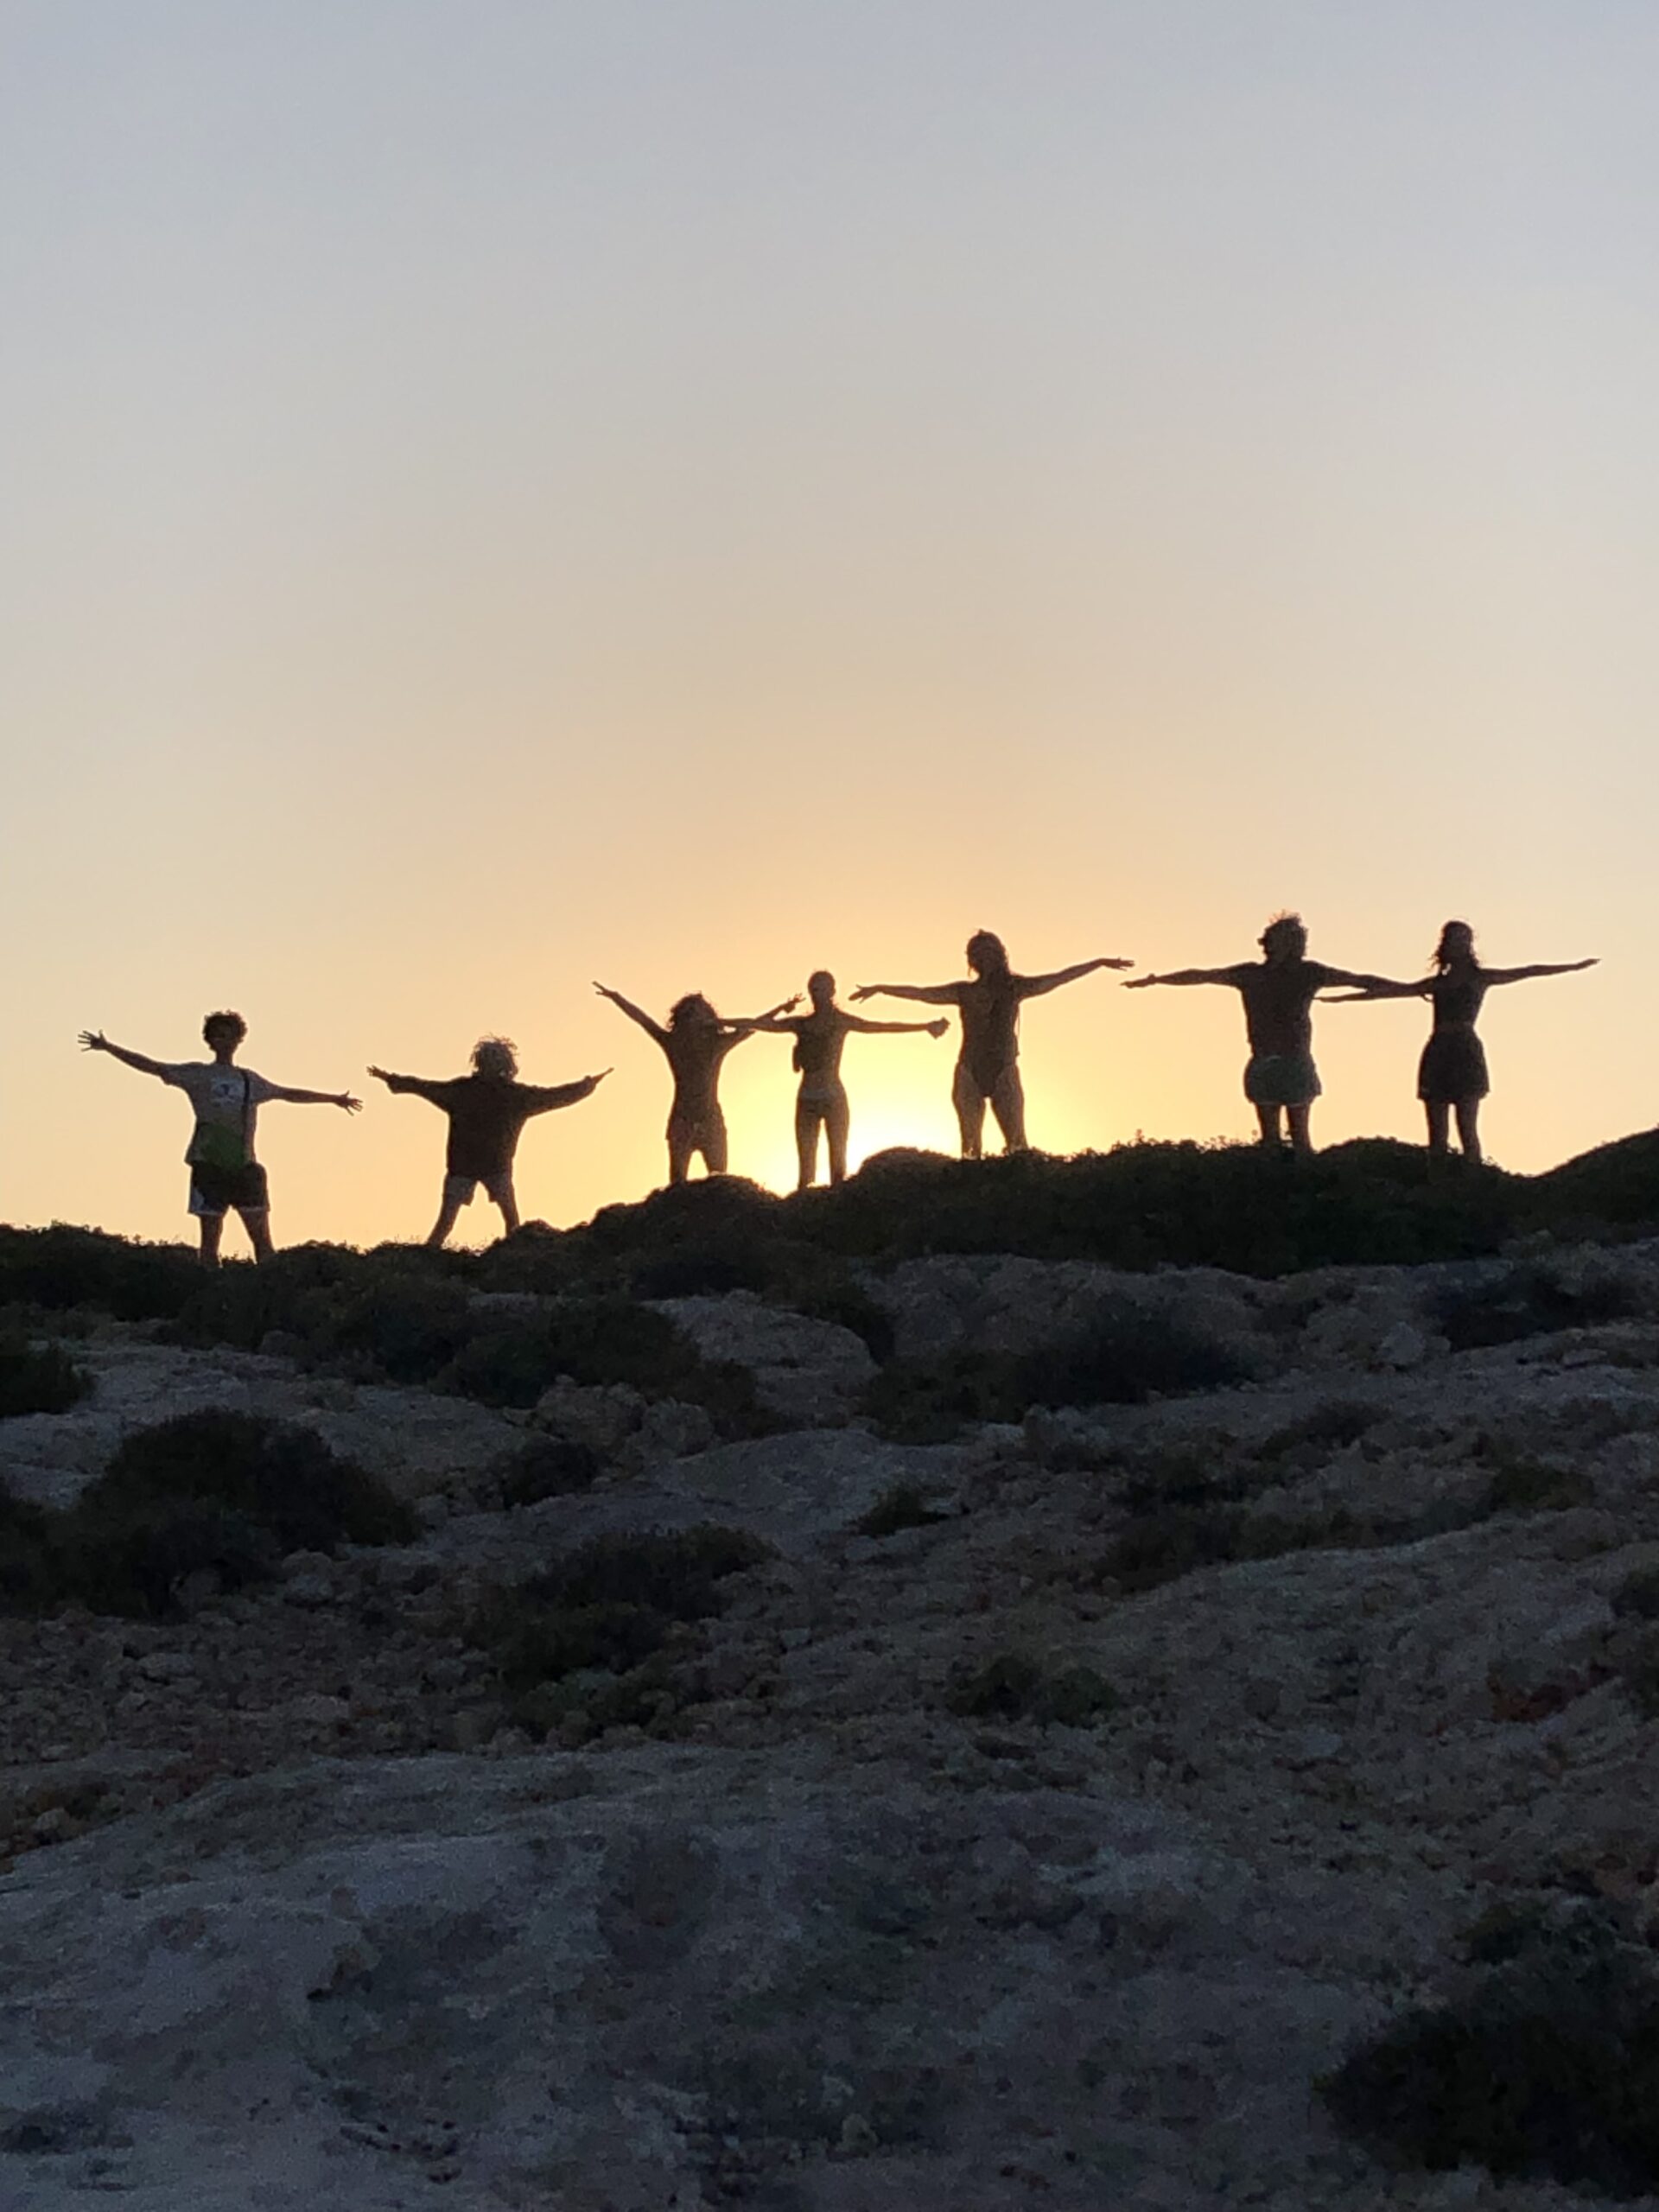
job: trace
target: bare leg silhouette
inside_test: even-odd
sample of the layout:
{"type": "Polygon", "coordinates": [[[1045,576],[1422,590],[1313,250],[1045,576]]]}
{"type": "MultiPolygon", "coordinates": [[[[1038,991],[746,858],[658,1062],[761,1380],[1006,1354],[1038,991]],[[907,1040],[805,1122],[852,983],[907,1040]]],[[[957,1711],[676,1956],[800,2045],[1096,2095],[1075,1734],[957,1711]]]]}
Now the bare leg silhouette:
{"type": "Polygon", "coordinates": [[[958,1062],[954,1073],[952,1085],[952,1103],[958,1120],[962,1157],[976,1160],[982,1156],[982,1133],[987,1099],[964,1065],[958,1062]]]}
{"type": "Polygon", "coordinates": [[[1455,1102],[1454,1109],[1460,1144],[1465,1159],[1478,1165],[1483,1160],[1483,1154],[1478,1132],[1480,1101],[1477,1096],[1455,1102]]]}
{"type": "Polygon", "coordinates": [[[1312,1106],[1311,1103],[1289,1105],[1285,1109],[1292,1147],[1298,1154],[1310,1154],[1313,1149],[1311,1140],[1310,1122],[1312,1106]]]}
{"type": "Polygon", "coordinates": [[[990,1094],[989,1104],[1008,1153],[1028,1148],[1025,1126],[1025,1100],[1017,1062],[1006,1069],[990,1094]]]}

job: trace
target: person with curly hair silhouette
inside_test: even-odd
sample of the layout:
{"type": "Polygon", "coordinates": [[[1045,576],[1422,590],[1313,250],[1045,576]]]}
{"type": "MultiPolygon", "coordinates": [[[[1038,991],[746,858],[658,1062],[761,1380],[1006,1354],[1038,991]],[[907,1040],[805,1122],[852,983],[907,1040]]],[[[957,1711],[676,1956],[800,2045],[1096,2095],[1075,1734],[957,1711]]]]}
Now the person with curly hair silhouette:
{"type": "Polygon", "coordinates": [[[480,1182],[501,1214],[504,1235],[516,1231],[520,1223],[513,1178],[513,1162],[523,1127],[531,1117],[578,1103],[591,1096],[609,1069],[562,1086],[537,1087],[518,1082],[516,1048],[510,1039],[493,1036],[480,1039],[473,1049],[471,1074],[442,1081],[396,1074],[373,1065],[366,1071],[395,1094],[416,1095],[439,1108],[449,1118],[446,1166],[438,1218],[425,1241],[429,1248],[442,1248],[454,1227],[461,1208],[471,1205],[480,1182]]]}
{"type": "Polygon", "coordinates": [[[754,1018],[722,1020],[702,994],[688,994],[674,1003],[665,1027],[617,991],[596,982],[593,988],[653,1039],[666,1057],[674,1079],[674,1092],[665,1131],[671,1185],[686,1181],[693,1158],[701,1154],[708,1174],[724,1174],[728,1163],[728,1134],[718,1096],[719,1077],[727,1055],[771,1018],[790,1012],[799,1001],[793,996],[754,1018]]]}
{"type": "Polygon", "coordinates": [[[1307,931],[1300,915],[1286,912],[1270,920],[1258,939],[1263,958],[1213,969],[1195,969],[1134,977],[1124,988],[1215,984],[1236,989],[1243,999],[1250,1055],[1243,1077],[1245,1094],[1255,1110],[1262,1144],[1276,1147],[1282,1142],[1281,1122],[1287,1124],[1291,1145],[1299,1154],[1311,1151],[1310,1112],[1322,1089],[1312,1052],[1311,1006],[1319,993],[1332,985],[1366,988],[1381,979],[1328,966],[1306,957],[1307,931]]]}

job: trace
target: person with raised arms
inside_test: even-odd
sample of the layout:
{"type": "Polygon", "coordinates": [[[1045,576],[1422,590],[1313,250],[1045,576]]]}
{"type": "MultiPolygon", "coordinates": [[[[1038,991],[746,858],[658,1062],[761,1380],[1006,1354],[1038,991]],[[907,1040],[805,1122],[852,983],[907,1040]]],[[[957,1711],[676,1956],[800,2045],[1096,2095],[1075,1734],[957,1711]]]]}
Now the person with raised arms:
{"type": "Polygon", "coordinates": [[[1026,1002],[1100,969],[1131,968],[1131,959],[1101,957],[1043,976],[1014,974],[1001,938],[982,929],[968,940],[965,955],[971,978],[929,986],[885,983],[861,985],[851,994],[855,1004],[877,995],[957,1007],[962,1021],[962,1041],[953,1077],[952,1102],[958,1121],[963,1158],[980,1159],[986,1108],[994,1115],[1008,1153],[1027,1149],[1024,1097],[1018,1065],[1020,1008],[1026,1002]]]}
{"type": "Polygon", "coordinates": [[[675,1085],[665,1132],[671,1185],[686,1181],[693,1157],[701,1154],[708,1174],[724,1174],[728,1162],[728,1135],[718,1095],[720,1074],[728,1053],[773,1017],[790,1012],[799,1001],[797,995],[753,1018],[723,1020],[702,994],[686,994],[671,1007],[665,1027],[614,989],[594,982],[594,988],[650,1035],[667,1058],[675,1085]]]}
{"type": "Polygon", "coordinates": [[[357,1097],[279,1085],[236,1063],[235,1056],[247,1033],[242,1015],[227,1008],[206,1015],[201,1035],[213,1058],[208,1062],[164,1063],[116,1044],[99,1032],[82,1032],[78,1041],[86,1051],[104,1052],[186,1093],[195,1113],[194,1128],[184,1158],[191,1169],[188,1208],[200,1223],[200,1261],[209,1268],[218,1267],[225,1214],[233,1209],[242,1219],[257,1262],[271,1257],[267,1176],[254,1154],[257,1109],[265,1103],[325,1103],[353,1114],[361,1109],[357,1097]]]}
{"type": "Polygon", "coordinates": [[[1262,1144],[1277,1147],[1282,1141],[1281,1116],[1287,1124],[1292,1147],[1299,1153],[1311,1152],[1311,1108],[1323,1090],[1312,1053],[1311,1007],[1318,993],[1332,985],[1366,988],[1382,979],[1325,965],[1306,958],[1307,932],[1300,915],[1286,912],[1270,919],[1258,940],[1263,958],[1217,969],[1195,969],[1134,977],[1124,988],[1213,984],[1236,989],[1243,998],[1249,1054],[1243,1077],[1243,1091],[1256,1112],[1262,1144]]]}
{"type": "Polygon", "coordinates": [[[1450,920],[1444,925],[1433,956],[1434,973],[1413,982],[1371,978],[1365,988],[1332,999],[1332,1004],[1415,996],[1429,998],[1433,1010],[1432,1027],[1419,1063],[1417,1096],[1426,1110],[1428,1150],[1439,1157],[1448,1153],[1450,1124],[1454,1115],[1464,1158],[1478,1164],[1483,1157],[1478,1132],[1479,1108],[1490,1088],[1487,1063],[1476,1027],[1486,992],[1493,987],[1580,971],[1598,963],[1593,958],[1566,963],[1537,963],[1510,969],[1485,968],[1477,957],[1473,929],[1465,921],[1450,920]]]}
{"type": "Polygon", "coordinates": [[[839,1069],[848,1034],[929,1033],[937,1039],[949,1027],[944,1017],[923,1022],[874,1020],[849,1013],[836,1004],[836,978],[827,970],[818,970],[807,982],[811,1011],[801,1016],[766,1016],[754,1025],[762,1033],[791,1034],[795,1039],[792,1063],[801,1078],[797,1097],[795,1123],[798,1162],[798,1190],[807,1190],[815,1181],[821,1133],[828,1143],[830,1183],[839,1185],[846,1178],[850,1108],[839,1069]]]}
{"type": "Polygon", "coordinates": [[[501,1214],[504,1234],[512,1234],[520,1225],[513,1176],[513,1160],[523,1127],[531,1117],[577,1103],[591,1096],[609,1069],[562,1086],[539,1087],[518,1082],[515,1045],[507,1038],[493,1036],[480,1039],[473,1049],[471,1074],[450,1079],[434,1080],[395,1074],[374,1065],[366,1071],[395,1094],[414,1094],[439,1108],[449,1117],[446,1165],[438,1217],[425,1243],[431,1248],[442,1248],[455,1225],[461,1210],[472,1203],[480,1182],[501,1214]]]}

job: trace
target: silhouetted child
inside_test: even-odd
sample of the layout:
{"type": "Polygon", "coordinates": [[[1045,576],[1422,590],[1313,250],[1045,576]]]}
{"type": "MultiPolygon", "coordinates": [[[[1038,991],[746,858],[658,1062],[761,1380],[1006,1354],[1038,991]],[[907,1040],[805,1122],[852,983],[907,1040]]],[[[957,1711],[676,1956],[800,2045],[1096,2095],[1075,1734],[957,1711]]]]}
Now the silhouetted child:
{"type": "Polygon", "coordinates": [[[1366,988],[1381,979],[1329,967],[1306,958],[1307,932],[1299,915],[1286,912],[1270,920],[1259,939],[1263,958],[1215,969],[1192,969],[1135,978],[1123,988],[1141,988],[1156,985],[1220,984],[1238,990],[1243,998],[1250,1054],[1243,1076],[1244,1093],[1255,1109],[1262,1143],[1274,1147],[1282,1142],[1281,1115],[1287,1122],[1292,1146],[1300,1152],[1311,1151],[1310,1112],[1322,1089],[1312,1053],[1311,1006],[1319,991],[1332,984],[1366,988]]]}
{"type": "Polygon", "coordinates": [[[674,1092],[665,1130],[671,1185],[687,1180],[693,1156],[702,1154],[708,1174],[725,1173],[728,1161],[728,1132],[718,1097],[719,1077],[727,1054],[766,1021],[791,1009],[799,1001],[794,996],[755,1018],[723,1020],[701,994],[685,995],[672,1007],[666,1028],[614,989],[595,983],[593,988],[647,1033],[665,1053],[674,1079],[674,1092]]]}
{"type": "Polygon", "coordinates": [[[449,1123],[445,1174],[437,1219],[425,1243],[432,1248],[442,1247],[480,1183],[501,1214],[505,1233],[511,1234],[520,1225],[512,1169],[524,1123],[537,1115],[579,1103],[591,1095],[609,1069],[563,1086],[536,1087],[518,1082],[515,1048],[510,1039],[489,1036],[474,1046],[471,1074],[443,1081],[393,1074],[374,1065],[367,1071],[393,1092],[416,1095],[446,1112],[449,1123]]]}
{"type": "Polygon", "coordinates": [[[102,1033],[80,1033],[82,1049],[104,1052],[186,1093],[195,1112],[195,1125],[185,1157],[191,1169],[188,1208],[200,1224],[200,1256],[205,1267],[217,1267],[225,1216],[228,1209],[239,1213],[257,1262],[271,1256],[267,1177],[254,1154],[257,1109],[263,1103],[327,1103],[351,1113],[359,1110],[361,1102],[348,1094],[330,1094],[278,1085],[235,1063],[235,1056],[246,1034],[246,1024],[238,1012],[221,1009],[205,1017],[201,1034],[213,1057],[209,1063],[164,1064],[108,1040],[102,1033]]]}
{"type": "Polygon", "coordinates": [[[1372,979],[1365,989],[1331,1001],[1332,1004],[1421,995],[1430,998],[1433,1007],[1432,1030],[1419,1064],[1417,1094],[1427,1112],[1428,1149],[1438,1156],[1448,1153],[1450,1119],[1454,1114],[1464,1157],[1477,1163],[1483,1158],[1478,1133],[1479,1107],[1490,1087],[1486,1060],[1476,1027],[1486,991],[1494,986],[1580,971],[1597,963],[1593,958],[1569,963],[1541,963],[1506,969],[1484,968],[1476,956],[1474,933],[1468,923],[1453,919],[1445,923],[1433,956],[1435,973],[1413,982],[1372,979]]]}
{"type": "Polygon", "coordinates": [[[965,952],[972,979],[932,986],[864,984],[852,993],[855,1004],[875,994],[957,1007],[962,1020],[962,1043],[953,1077],[952,1100],[958,1121],[963,1157],[981,1158],[984,1116],[988,1104],[1009,1152],[1027,1149],[1024,1098],[1018,1064],[1018,1021],[1020,1005],[1099,969],[1130,968],[1134,962],[1113,957],[1096,958],[1044,976],[1025,976],[1012,972],[1001,939],[982,930],[969,939],[965,952]]]}
{"type": "Polygon", "coordinates": [[[881,1022],[846,1013],[835,1004],[836,981],[828,971],[819,970],[808,978],[811,1012],[800,1017],[765,1016],[754,1025],[760,1031],[794,1036],[793,1065],[800,1075],[795,1120],[798,1160],[798,1189],[808,1189],[815,1179],[821,1130],[827,1139],[830,1183],[836,1185],[845,1179],[849,1124],[849,1100],[839,1073],[842,1053],[848,1034],[928,1033],[938,1039],[949,1026],[943,1018],[924,1022],[881,1022]]]}

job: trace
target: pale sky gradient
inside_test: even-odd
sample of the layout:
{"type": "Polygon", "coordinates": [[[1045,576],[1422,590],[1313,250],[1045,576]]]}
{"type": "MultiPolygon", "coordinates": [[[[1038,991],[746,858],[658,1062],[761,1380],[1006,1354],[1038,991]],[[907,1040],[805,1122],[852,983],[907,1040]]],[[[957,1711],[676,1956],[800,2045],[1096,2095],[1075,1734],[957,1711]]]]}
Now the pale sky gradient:
{"type": "MultiPolygon", "coordinates": [[[[830,966],[843,981],[948,978],[981,925],[1031,969],[1118,952],[1159,969],[1247,957],[1269,912],[1298,906],[1329,961],[1416,974],[1448,914],[1470,918],[1495,963],[1601,955],[1599,970],[1495,995],[1487,1015],[1493,1156],[1529,1170],[1654,1121],[1659,1052],[1645,1009],[1659,946],[1652,883],[1659,727],[1659,10],[1637,0],[0,0],[0,696],[4,1045],[0,1218],[184,1235],[183,1100],[73,1045],[84,1026],[163,1058],[196,1057],[201,1012],[230,1003],[249,1017],[248,1064],[283,1083],[365,1090],[364,1116],[273,1106],[262,1126],[278,1242],[423,1234],[436,1201],[442,1119],[367,1082],[364,1064],[453,1073],[481,1029],[511,1033],[531,1081],[616,1065],[597,1100],[531,1128],[519,1158],[524,1211],[565,1223],[659,1180],[668,1079],[656,1049],[590,993],[596,976],[659,1012],[690,988],[745,1013],[830,966]]],[[[1033,1139],[1058,1151],[1148,1135],[1247,1134],[1237,1000],[1088,981],[1026,1014],[1033,1139]]],[[[1413,1075],[1426,1014],[1412,1005],[1322,1010],[1316,1136],[1420,1134],[1413,1075]]],[[[950,1041],[853,1042],[855,1154],[896,1141],[950,1147],[950,1041]]],[[[788,1047],[758,1039],[728,1064],[734,1167],[791,1179],[788,1047]]]]}

